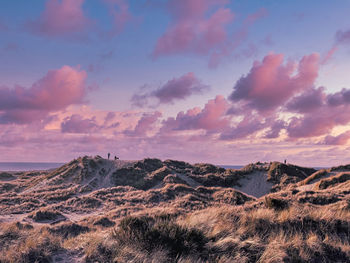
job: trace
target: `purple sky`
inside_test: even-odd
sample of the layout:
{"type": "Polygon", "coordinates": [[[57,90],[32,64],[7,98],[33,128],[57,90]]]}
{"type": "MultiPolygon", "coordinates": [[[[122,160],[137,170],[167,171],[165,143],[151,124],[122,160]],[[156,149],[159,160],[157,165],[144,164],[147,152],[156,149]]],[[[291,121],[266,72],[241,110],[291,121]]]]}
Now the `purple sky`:
{"type": "Polygon", "coordinates": [[[148,157],[180,159],[192,162],[209,162],[217,164],[244,164],[257,161],[287,160],[296,164],[312,166],[327,166],[350,162],[350,76],[349,72],[350,38],[349,1],[341,0],[335,4],[330,1],[261,0],[251,1],[205,0],[42,0],[33,1],[13,0],[0,4],[0,161],[34,161],[63,162],[82,155],[104,155],[108,152],[123,159],[138,159],[148,157]]]}

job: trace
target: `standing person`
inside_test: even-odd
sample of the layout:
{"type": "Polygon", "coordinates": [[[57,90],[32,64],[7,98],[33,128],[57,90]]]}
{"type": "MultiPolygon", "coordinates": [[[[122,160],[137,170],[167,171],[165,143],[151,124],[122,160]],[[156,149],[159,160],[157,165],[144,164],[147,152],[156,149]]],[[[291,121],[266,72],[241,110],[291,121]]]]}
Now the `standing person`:
{"type": "Polygon", "coordinates": [[[284,161],[284,164],[286,164],[286,158],[284,161]]]}
{"type": "Polygon", "coordinates": [[[108,153],[108,161],[110,158],[110,153],[108,153]]]}

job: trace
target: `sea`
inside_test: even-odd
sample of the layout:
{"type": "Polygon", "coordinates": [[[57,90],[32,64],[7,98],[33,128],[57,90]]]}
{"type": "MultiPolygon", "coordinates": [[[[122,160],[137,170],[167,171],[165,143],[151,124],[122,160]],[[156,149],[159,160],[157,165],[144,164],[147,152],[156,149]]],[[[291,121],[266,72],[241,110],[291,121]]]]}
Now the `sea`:
{"type": "Polygon", "coordinates": [[[63,163],[56,163],[42,162],[44,163],[36,162],[0,162],[0,171],[26,171],[43,170],[47,170],[57,168],[63,165],[63,163]]]}
{"type": "Polygon", "coordinates": [[[217,165],[220,167],[227,169],[239,169],[245,167],[241,165],[217,165]]]}

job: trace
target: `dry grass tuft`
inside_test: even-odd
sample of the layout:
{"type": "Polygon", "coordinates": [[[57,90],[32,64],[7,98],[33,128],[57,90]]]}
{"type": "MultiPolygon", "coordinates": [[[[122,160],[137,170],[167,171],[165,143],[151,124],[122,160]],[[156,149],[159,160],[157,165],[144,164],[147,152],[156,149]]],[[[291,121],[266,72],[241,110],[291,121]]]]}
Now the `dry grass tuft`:
{"type": "Polygon", "coordinates": [[[324,179],[319,182],[316,187],[321,190],[326,189],[335,185],[346,182],[346,181],[350,180],[350,173],[341,173],[337,175],[330,178],[324,179]]]}
{"type": "Polygon", "coordinates": [[[59,237],[55,236],[50,233],[45,229],[41,229],[38,231],[25,225],[17,224],[13,225],[7,226],[5,231],[1,237],[2,241],[5,233],[6,236],[6,244],[3,245],[0,251],[0,262],[6,263],[19,262],[27,263],[38,262],[51,262],[53,253],[58,252],[61,248],[61,241],[59,237]]]}

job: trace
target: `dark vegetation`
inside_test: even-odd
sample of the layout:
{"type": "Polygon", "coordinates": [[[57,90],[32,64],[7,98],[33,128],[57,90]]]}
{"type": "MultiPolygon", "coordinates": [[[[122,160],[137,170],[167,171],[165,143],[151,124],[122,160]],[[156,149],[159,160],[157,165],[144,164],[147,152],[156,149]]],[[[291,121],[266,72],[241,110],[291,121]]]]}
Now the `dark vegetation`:
{"type": "Polygon", "coordinates": [[[64,219],[64,216],[60,213],[56,211],[50,210],[46,210],[42,209],[32,213],[32,214],[28,216],[33,219],[33,220],[37,222],[50,221],[61,219],[61,220],[64,219]]]}
{"type": "Polygon", "coordinates": [[[152,217],[141,216],[143,217],[127,217],[122,220],[117,228],[112,233],[108,246],[102,243],[93,254],[86,258],[86,262],[94,262],[98,261],[109,262],[113,262],[115,258],[118,258],[125,247],[135,247],[140,251],[147,254],[154,254],[160,250],[166,252],[168,258],[175,259],[184,256],[194,255],[204,260],[208,258],[208,252],[206,249],[206,245],[208,241],[207,237],[198,229],[191,229],[178,225],[167,215],[152,217]],[[100,254],[99,251],[107,251],[109,252],[100,254]]]}

